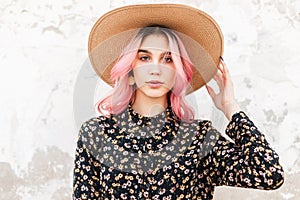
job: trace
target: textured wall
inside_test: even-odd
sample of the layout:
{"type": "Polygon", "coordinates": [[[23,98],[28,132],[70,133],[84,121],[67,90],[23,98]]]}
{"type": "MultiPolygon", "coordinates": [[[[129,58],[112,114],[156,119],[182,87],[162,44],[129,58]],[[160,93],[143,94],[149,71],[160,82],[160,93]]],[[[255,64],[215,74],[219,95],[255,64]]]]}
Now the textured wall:
{"type": "MultiPolygon", "coordinates": [[[[32,1],[0,0],[0,92],[0,199],[49,199],[58,200],[71,199],[73,156],[78,129],[81,122],[94,115],[93,103],[109,88],[96,79],[95,74],[90,70],[87,53],[87,40],[89,32],[96,19],[108,9],[131,3],[156,2],[180,2],[195,6],[207,12],[217,20],[223,31],[225,39],[225,60],[232,74],[238,100],[243,108],[267,137],[280,156],[286,172],[286,183],[277,191],[262,191],[223,187],[217,189],[215,199],[297,199],[300,195],[299,187],[300,181],[300,135],[299,131],[300,91],[300,58],[299,54],[300,40],[300,0],[258,0],[246,1],[232,0],[218,1],[214,0],[184,1],[141,0],[131,1],[123,0],[106,1],[96,0],[82,1],[72,0],[32,1]]],[[[211,103],[205,91],[201,90],[197,94],[200,117],[212,118],[221,130],[226,122],[211,114],[211,103]]]]}

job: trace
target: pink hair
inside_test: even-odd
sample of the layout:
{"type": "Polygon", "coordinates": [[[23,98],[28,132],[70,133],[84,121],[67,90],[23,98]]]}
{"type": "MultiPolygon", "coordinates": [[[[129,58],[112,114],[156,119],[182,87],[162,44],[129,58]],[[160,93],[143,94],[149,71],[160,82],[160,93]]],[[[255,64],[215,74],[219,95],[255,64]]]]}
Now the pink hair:
{"type": "Polygon", "coordinates": [[[129,74],[132,69],[131,64],[135,58],[140,45],[144,37],[153,34],[159,34],[167,37],[172,54],[171,54],[176,70],[176,79],[172,91],[169,92],[169,102],[171,103],[173,112],[182,120],[189,122],[194,120],[194,113],[192,108],[185,100],[186,89],[187,89],[192,79],[193,71],[193,64],[192,64],[182,41],[174,32],[166,28],[158,26],[154,26],[152,27],[148,27],[142,28],[139,32],[129,43],[126,47],[111,71],[111,79],[115,84],[111,93],[101,100],[96,103],[96,108],[102,115],[119,114],[128,106],[128,104],[134,102],[135,90],[134,86],[129,85],[129,74]]]}

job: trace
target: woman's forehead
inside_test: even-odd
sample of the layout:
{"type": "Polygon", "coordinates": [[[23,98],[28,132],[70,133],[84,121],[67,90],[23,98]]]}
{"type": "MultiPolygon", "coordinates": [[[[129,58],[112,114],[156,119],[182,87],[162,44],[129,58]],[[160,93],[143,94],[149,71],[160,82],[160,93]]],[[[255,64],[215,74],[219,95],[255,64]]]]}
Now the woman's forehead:
{"type": "Polygon", "coordinates": [[[153,34],[151,35],[149,35],[144,38],[143,39],[140,46],[140,49],[144,50],[153,51],[164,51],[162,52],[170,51],[169,44],[167,37],[163,35],[153,34]]]}

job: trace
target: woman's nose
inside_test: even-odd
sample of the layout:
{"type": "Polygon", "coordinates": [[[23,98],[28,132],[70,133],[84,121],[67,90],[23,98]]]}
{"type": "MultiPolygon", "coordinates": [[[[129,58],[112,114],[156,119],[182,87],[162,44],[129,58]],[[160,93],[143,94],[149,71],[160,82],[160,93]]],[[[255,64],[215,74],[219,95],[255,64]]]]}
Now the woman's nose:
{"type": "Polygon", "coordinates": [[[161,70],[159,64],[157,64],[153,63],[149,68],[149,74],[154,75],[160,75],[161,74],[161,70]]]}

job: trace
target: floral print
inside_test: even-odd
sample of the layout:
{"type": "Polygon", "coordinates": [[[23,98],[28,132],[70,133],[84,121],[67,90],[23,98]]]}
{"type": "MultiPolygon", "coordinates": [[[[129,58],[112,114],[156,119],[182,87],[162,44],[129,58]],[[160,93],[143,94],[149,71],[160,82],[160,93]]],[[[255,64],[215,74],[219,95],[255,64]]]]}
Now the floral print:
{"type": "Polygon", "coordinates": [[[279,158],[275,151],[271,149],[263,134],[257,128],[243,111],[234,114],[226,129],[226,134],[233,139],[234,143],[227,140],[213,127],[211,122],[206,120],[196,120],[192,123],[180,121],[169,107],[162,113],[152,117],[146,117],[139,114],[129,105],[124,111],[117,115],[95,117],[85,122],[80,129],[75,156],[73,192],[73,199],[187,199],[212,199],[215,187],[223,185],[270,190],[280,187],[283,183],[283,170],[279,162],[279,158]]]}

